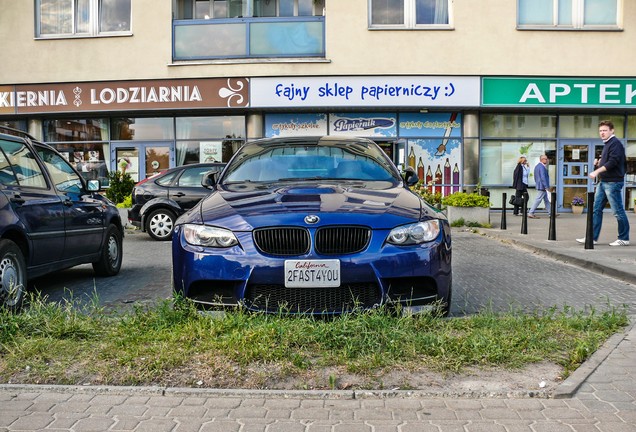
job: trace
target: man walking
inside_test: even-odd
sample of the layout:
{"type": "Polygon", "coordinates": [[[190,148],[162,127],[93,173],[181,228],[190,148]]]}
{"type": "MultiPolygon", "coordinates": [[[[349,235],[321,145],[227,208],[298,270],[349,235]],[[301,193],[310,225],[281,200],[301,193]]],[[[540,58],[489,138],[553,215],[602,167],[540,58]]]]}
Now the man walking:
{"type": "Polygon", "coordinates": [[[534,176],[537,194],[535,200],[528,213],[528,218],[540,218],[534,214],[541,201],[544,201],[545,207],[547,212],[550,213],[550,202],[548,196],[550,192],[549,176],[547,168],[548,160],[547,155],[540,155],[540,162],[534,167],[534,176]]]}
{"type": "MultiPolygon", "coordinates": [[[[610,244],[610,246],[629,246],[629,231],[630,227],[628,218],[625,212],[621,193],[624,185],[624,178],[626,171],[626,154],[624,146],[614,134],[614,126],[611,121],[605,120],[599,123],[599,134],[604,143],[600,160],[595,160],[596,169],[589,174],[590,179],[598,179],[593,209],[593,242],[597,243],[601,229],[604,209],[608,201],[618,224],[618,239],[610,244]]],[[[585,243],[585,238],[577,238],[578,243],[585,243]]]]}

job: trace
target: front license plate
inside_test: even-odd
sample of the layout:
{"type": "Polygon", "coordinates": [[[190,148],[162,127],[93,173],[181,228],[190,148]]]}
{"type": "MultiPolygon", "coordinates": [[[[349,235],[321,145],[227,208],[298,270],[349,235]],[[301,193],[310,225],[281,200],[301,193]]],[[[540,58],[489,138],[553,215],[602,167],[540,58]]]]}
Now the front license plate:
{"type": "Polygon", "coordinates": [[[285,260],[285,287],[340,287],[340,260],[285,260]]]}

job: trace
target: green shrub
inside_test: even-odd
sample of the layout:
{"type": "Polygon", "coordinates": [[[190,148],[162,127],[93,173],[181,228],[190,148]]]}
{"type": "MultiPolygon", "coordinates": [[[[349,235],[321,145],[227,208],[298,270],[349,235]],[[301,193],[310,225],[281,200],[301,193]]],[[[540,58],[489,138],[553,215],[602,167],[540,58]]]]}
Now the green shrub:
{"type": "Polygon", "coordinates": [[[108,174],[109,183],[110,185],[106,192],[106,197],[116,204],[123,203],[125,199],[131,195],[135,182],[128,173],[123,174],[119,171],[113,171],[108,174]]]}
{"type": "Polygon", "coordinates": [[[128,195],[121,203],[117,203],[117,205],[115,205],[119,208],[131,208],[132,206],[132,195],[128,195]]]}
{"type": "Polygon", "coordinates": [[[461,207],[482,207],[487,208],[490,206],[488,197],[475,193],[456,192],[447,196],[442,199],[442,203],[446,206],[461,207]]]}
{"type": "Polygon", "coordinates": [[[426,185],[421,179],[417,184],[410,188],[429,204],[433,206],[439,206],[442,202],[442,194],[439,192],[431,192],[431,186],[426,185]]]}

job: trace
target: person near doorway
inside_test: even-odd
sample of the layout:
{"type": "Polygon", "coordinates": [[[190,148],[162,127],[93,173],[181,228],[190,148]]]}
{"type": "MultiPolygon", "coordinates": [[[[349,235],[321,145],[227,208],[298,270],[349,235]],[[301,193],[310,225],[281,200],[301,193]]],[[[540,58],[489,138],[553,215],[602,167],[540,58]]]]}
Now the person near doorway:
{"type": "Polygon", "coordinates": [[[526,198],[527,194],[528,180],[530,169],[526,156],[520,156],[518,160],[517,164],[513,173],[513,184],[512,186],[515,190],[515,197],[513,207],[513,214],[517,216],[519,215],[519,211],[522,205],[517,204],[526,198]]]}
{"type": "Polygon", "coordinates": [[[540,156],[540,162],[534,167],[534,175],[537,194],[535,200],[528,213],[528,218],[540,218],[534,214],[537,208],[543,200],[547,212],[550,213],[550,202],[549,198],[550,190],[549,174],[547,168],[548,162],[548,158],[545,154],[540,156]]]}
{"type": "MultiPolygon", "coordinates": [[[[609,246],[628,246],[630,225],[623,205],[622,192],[626,170],[626,154],[624,146],[614,134],[614,123],[608,120],[604,120],[599,123],[599,134],[604,143],[600,159],[595,159],[595,170],[590,173],[588,177],[598,180],[596,188],[593,210],[593,243],[597,243],[601,231],[603,216],[603,211],[608,201],[612,211],[618,222],[618,237],[616,241],[611,242],[609,246]]],[[[576,239],[580,243],[585,243],[585,237],[576,239]]]]}

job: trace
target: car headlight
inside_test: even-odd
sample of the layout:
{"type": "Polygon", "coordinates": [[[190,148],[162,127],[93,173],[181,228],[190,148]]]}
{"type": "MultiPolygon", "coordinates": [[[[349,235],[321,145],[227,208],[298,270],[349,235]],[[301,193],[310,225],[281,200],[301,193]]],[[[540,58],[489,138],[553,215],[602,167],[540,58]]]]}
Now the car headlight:
{"type": "Polygon", "coordinates": [[[238,240],[230,230],[202,225],[186,224],[183,229],[185,241],[192,245],[210,247],[225,248],[233,246],[238,244],[238,240]]]}
{"type": "Polygon", "coordinates": [[[440,224],[438,219],[420,222],[395,228],[390,232],[387,238],[388,243],[396,245],[408,245],[419,244],[431,241],[437,238],[440,231],[440,224]]]}

